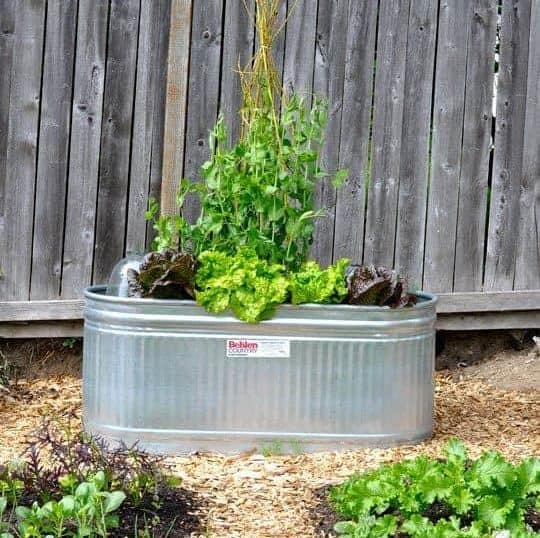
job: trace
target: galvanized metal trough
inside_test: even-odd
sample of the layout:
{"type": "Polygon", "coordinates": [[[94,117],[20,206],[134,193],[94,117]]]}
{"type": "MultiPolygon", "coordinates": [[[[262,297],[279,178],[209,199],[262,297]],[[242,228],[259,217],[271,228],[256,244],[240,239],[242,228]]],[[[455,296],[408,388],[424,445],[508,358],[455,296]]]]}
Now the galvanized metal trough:
{"type": "Polygon", "coordinates": [[[272,320],[249,325],[229,315],[211,315],[191,301],[136,299],[107,296],[104,285],[86,289],[84,348],[84,421],[86,429],[113,442],[135,443],[150,451],[173,454],[196,451],[237,452],[279,442],[283,451],[311,451],[363,446],[375,447],[417,442],[431,435],[433,422],[433,395],[435,296],[419,292],[416,307],[395,310],[387,308],[343,305],[282,305],[272,320]]]}

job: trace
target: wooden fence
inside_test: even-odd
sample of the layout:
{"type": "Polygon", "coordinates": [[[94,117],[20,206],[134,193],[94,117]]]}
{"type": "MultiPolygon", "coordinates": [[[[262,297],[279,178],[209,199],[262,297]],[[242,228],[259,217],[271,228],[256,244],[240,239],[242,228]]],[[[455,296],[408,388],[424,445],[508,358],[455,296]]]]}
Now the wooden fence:
{"type": "MultiPolygon", "coordinates": [[[[407,275],[412,285],[444,294],[439,311],[460,320],[447,326],[469,326],[473,315],[477,327],[540,326],[540,13],[540,0],[287,0],[283,1],[281,17],[287,21],[274,52],[286,88],[310,96],[314,93],[329,100],[328,136],[322,155],[326,169],[348,168],[351,174],[343,189],[318,188],[317,200],[328,208],[328,216],[318,222],[313,254],[324,264],[344,255],[358,262],[394,265],[407,275]]],[[[235,67],[250,60],[256,39],[242,0],[2,0],[0,11],[0,321],[80,319],[80,290],[91,282],[103,282],[121,255],[146,248],[152,235],[143,217],[149,195],[161,196],[163,211],[174,211],[174,192],[179,177],[198,178],[198,168],[208,155],[207,134],[221,111],[230,127],[232,141],[238,132],[239,87],[235,67]]],[[[184,209],[192,219],[198,208],[193,202],[184,209]]]]}
{"type": "Polygon", "coordinates": [[[0,62],[2,73],[0,85],[0,214],[3,218],[0,293],[2,300],[38,300],[80,298],[81,289],[92,281],[102,282],[108,278],[111,267],[126,251],[145,250],[147,229],[144,219],[148,193],[159,195],[161,177],[167,52],[170,5],[168,0],[125,1],[93,0],[2,0],[0,7],[0,62]]]}

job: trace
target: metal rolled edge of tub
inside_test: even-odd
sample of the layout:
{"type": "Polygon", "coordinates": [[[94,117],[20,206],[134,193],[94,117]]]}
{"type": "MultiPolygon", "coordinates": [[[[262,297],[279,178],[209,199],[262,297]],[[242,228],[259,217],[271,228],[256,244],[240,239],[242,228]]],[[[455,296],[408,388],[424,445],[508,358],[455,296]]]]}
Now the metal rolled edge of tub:
{"type": "MultiPolygon", "coordinates": [[[[423,291],[418,291],[412,294],[421,300],[413,306],[399,309],[367,305],[329,304],[308,303],[299,305],[285,304],[280,305],[275,312],[277,316],[289,312],[316,312],[324,310],[326,312],[339,312],[343,314],[358,313],[377,313],[394,317],[399,317],[407,314],[433,310],[439,298],[434,294],[423,291]]],[[[119,307],[125,306],[129,307],[140,306],[148,308],[158,306],[169,308],[180,306],[189,306],[203,311],[202,307],[198,306],[194,300],[163,299],[122,297],[105,294],[107,287],[103,285],[95,285],[83,289],[85,300],[100,303],[105,303],[119,307]]],[[[221,317],[217,315],[206,313],[210,316],[221,317]]]]}

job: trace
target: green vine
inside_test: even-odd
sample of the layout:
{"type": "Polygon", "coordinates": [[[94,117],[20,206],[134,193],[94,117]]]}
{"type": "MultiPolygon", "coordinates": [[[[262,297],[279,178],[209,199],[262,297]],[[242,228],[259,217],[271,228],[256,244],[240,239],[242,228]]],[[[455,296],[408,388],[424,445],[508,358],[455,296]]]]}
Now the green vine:
{"type": "MultiPolygon", "coordinates": [[[[329,177],[320,169],[318,148],[323,144],[327,107],[323,100],[315,98],[311,110],[307,109],[305,101],[297,95],[285,96],[280,89],[279,79],[271,54],[272,44],[280,30],[277,17],[280,0],[256,0],[257,15],[256,24],[259,41],[259,47],[250,68],[240,72],[243,96],[242,117],[242,132],[237,143],[231,147],[227,146],[227,129],[221,116],[210,134],[210,159],[201,166],[202,183],[194,183],[185,179],[181,181],[177,199],[178,207],[182,209],[187,193],[195,193],[200,198],[201,212],[195,223],[189,223],[181,215],[169,216],[158,216],[159,208],[155,201],[151,202],[147,217],[154,220],[157,237],[153,246],[157,250],[172,247],[198,255],[203,251],[214,250],[231,255],[246,247],[270,263],[278,263],[290,270],[296,270],[306,261],[313,238],[314,219],[324,216],[324,209],[315,210],[313,195],[317,181],[326,181],[329,177]]],[[[334,186],[339,186],[347,176],[346,171],[339,171],[333,179],[334,186]]]]}

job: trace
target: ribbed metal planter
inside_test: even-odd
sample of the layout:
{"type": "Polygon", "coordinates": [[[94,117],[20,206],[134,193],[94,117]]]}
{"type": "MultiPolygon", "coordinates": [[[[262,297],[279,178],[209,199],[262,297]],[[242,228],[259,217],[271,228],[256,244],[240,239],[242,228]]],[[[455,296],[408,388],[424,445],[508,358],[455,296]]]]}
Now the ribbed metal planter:
{"type": "Polygon", "coordinates": [[[435,297],[421,292],[417,307],[398,310],[340,305],[281,306],[272,320],[257,324],[247,324],[227,315],[210,315],[191,301],[132,299],[106,296],[104,286],[86,289],[84,353],[84,419],[87,430],[113,441],[136,442],[147,450],[168,453],[200,451],[236,452],[279,441],[283,450],[328,450],[357,446],[386,446],[419,441],[431,435],[433,419],[433,393],[435,297]]]}

